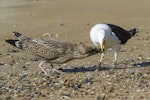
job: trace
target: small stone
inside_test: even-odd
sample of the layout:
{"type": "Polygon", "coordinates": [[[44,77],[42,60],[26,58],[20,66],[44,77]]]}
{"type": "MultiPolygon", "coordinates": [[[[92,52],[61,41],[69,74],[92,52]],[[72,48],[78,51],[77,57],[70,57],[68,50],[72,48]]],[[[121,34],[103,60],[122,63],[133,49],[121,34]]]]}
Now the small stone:
{"type": "Polygon", "coordinates": [[[63,99],[70,99],[70,96],[66,95],[64,95],[59,98],[63,99]]]}
{"type": "Polygon", "coordinates": [[[7,49],[7,52],[11,53],[15,53],[20,51],[19,50],[13,49],[7,49]]]}
{"type": "Polygon", "coordinates": [[[150,60],[150,57],[147,57],[146,60],[150,60]]]}
{"type": "Polygon", "coordinates": [[[93,82],[92,81],[92,77],[86,77],[83,81],[83,83],[93,82]]]}
{"type": "Polygon", "coordinates": [[[141,60],[143,60],[143,56],[142,55],[138,55],[138,59],[141,60]]]}
{"type": "Polygon", "coordinates": [[[29,60],[33,61],[38,61],[38,58],[34,57],[29,60]]]}
{"type": "Polygon", "coordinates": [[[103,95],[97,97],[96,99],[99,100],[104,100],[105,98],[105,93],[101,94],[103,95]]]}
{"type": "Polygon", "coordinates": [[[90,25],[90,23],[85,24],[88,25],[90,25]]]}
{"type": "Polygon", "coordinates": [[[14,93],[13,98],[16,98],[20,96],[19,94],[15,94],[14,93]]]}
{"type": "Polygon", "coordinates": [[[8,95],[5,95],[4,99],[7,100],[11,100],[11,95],[7,94],[8,95]]]}
{"type": "Polygon", "coordinates": [[[0,66],[6,65],[2,62],[0,62],[0,66]]]}
{"type": "Polygon", "coordinates": [[[59,34],[56,34],[55,37],[58,38],[59,36],[59,34]]]}
{"type": "Polygon", "coordinates": [[[52,37],[52,34],[48,33],[44,33],[43,36],[44,37],[48,38],[52,37]]]}
{"type": "Polygon", "coordinates": [[[128,62],[134,62],[134,59],[130,58],[126,58],[125,61],[128,62]]]}
{"type": "Polygon", "coordinates": [[[31,63],[29,62],[24,63],[28,66],[30,66],[31,63]]]}
{"type": "Polygon", "coordinates": [[[131,76],[132,75],[136,73],[132,70],[133,71],[130,71],[131,76]]]}
{"type": "Polygon", "coordinates": [[[4,83],[0,83],[0,87],[1,89],[4,85],[4,83]]]}
{"type": "Polygon", "coordinates": [[[64,26],[64,24],[60,24],[60,26],[64,26]]]}

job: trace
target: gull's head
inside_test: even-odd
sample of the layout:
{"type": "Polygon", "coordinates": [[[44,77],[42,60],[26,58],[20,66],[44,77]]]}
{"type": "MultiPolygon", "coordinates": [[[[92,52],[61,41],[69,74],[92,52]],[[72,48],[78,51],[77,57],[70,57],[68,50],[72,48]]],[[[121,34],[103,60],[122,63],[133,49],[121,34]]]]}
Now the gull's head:
{"type": "Polygon", "coordinates": [[[104,52],[105,50],[105,39],[106,37],[105,30],[99,30],[99,33],[96,34],[97,39],[96,42],[98,45],[97,45],[101,52],[104,52]]]}
{"type": "Polygon", "coordinates": [[[91,40],[95,46],[99,49],[100,49],[100,51],[104,52],[105,48],[104,42],[105,44],[105,39],[109,34],[110,36],[111,30],[109,29],[110,28],[104,25],[97,25],[93,27],[90,32],[90,36],[91,40]]]}
{"type": "Polygon", "coordinates": [[[99,50],[93,46],[89,45],[82,44],[78,44],[75,48],[74,53],[73,51],[73,56],[76,58],[81,58],[89,56],[94,54],[99,53],[99,50]]]}
{"type": "Polygon", "coordinates": [[[78,50],[81,55],[84,54],[89,54],[89,55],[97,52],[97,49],[95,47],[83,44],[79,44],[77,47],[77,52],[78,50]]]}

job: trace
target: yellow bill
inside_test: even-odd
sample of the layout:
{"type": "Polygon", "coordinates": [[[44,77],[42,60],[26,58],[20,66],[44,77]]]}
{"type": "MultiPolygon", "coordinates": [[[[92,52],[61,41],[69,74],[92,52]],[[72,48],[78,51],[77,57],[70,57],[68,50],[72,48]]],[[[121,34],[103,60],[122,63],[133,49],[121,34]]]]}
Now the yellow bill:
{"type": "Polygon", "coordinates": [[[103,53],[105,49],[105,48],[103,43],[101,44],[100,45],[100,49],[103,53]]]}

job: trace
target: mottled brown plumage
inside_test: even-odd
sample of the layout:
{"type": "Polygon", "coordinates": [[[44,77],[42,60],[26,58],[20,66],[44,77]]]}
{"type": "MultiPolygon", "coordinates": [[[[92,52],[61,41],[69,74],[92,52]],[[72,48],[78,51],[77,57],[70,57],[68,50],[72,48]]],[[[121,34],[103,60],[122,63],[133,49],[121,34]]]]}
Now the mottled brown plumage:
{"type": "Polygon", "coordinates": [[[85,58],[86,57],[97,53],[97,49],[93,47],[85,45],[86,44],[74,44],[66,42],[53,39],[50,38],[44,39],[28,38],[17,32],[13,32],[13,35],[17,37],[18,39],[19,40],[15,42],[15,46],[21,49],[30,51],[32,54],[42,58],[44,61],[39,64],[39,67],[47,74],[42,67],[42,65],[44,62],[55,63],[63,63],[69,61],[73,59],[85,58]]]}

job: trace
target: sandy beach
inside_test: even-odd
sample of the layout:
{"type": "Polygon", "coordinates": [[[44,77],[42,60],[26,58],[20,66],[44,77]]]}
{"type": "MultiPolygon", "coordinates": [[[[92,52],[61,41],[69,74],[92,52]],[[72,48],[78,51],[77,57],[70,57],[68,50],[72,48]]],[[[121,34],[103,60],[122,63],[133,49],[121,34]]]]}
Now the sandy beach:
{"type": "MultiPolygon", "coordinates": [[[[0,100],[57,100],[61,99],[80,100],[143,100],[150,100],[150,16],[149,7],[150,1],[148,0],[1,0],[0,3],[0,69],[0,100]],[[138,29],[139,33],[127,42],[127,44],[122,46],[119,56],[118,65],[119,63],[119,68],[112,72],[111,70],[114,57],[113,51],[106,51],[106,53],[103,64],[104,70],[98,71],[94,69],[98,64],[100,58],[100,54],[98,54],[82,59],[73,60],[64,64],[60,64],[59,67],[65,69],[64,74],[52,73],[50,77],[45,76],[43,72],[39,69],[38,64],[41,62],[36,57],[26,52],[12,46],[4,41],[8,39],[15,39],[12,34],[12,32],[16,31],[33,38],[43,38],[43,33],[49,33],[51,37],[49,38],[54,38],[68,42],[75,43],[83,43],[93,45],[90,39],[89,33],[92,26],[99,23],[111,23],[122,27],[127,30],[131,29],[134,27],[138,29]]],[[[49,70],[49,64],[44,68],[49,70]]]]}

